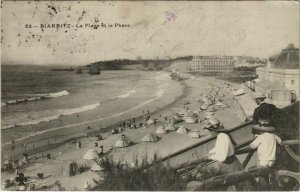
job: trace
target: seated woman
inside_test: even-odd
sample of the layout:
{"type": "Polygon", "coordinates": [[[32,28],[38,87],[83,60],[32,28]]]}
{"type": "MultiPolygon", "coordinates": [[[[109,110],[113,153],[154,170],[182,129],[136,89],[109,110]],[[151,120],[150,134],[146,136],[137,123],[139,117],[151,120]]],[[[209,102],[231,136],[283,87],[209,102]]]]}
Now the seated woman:
{"type": "MultiPolygon", "coordinates": [[[[204,128],[210,131],[212,135],[217,135],[216,142],[214,148],[209,151],[208,159],[209,159],[213,160],[209,163],[205,165],[207,166],[201,168],[199,171],[203,173],[203,174],[207,176],[208,175],[212,177],[218,175],[228,174],[234,172],[243,170],[243,168],[240,162],[236,157],[234,154],[234,145],[236,144],[231,137],[227,131],[224,127],[224,126],[219,123],[218,124],[214,124],[204,128]]],[[[250,187],[247,182],[242,182],[235,186],[237,190],[249,190],[250,187]]],[[[228,187],[232,190],[232,186],[228,187]]]]}

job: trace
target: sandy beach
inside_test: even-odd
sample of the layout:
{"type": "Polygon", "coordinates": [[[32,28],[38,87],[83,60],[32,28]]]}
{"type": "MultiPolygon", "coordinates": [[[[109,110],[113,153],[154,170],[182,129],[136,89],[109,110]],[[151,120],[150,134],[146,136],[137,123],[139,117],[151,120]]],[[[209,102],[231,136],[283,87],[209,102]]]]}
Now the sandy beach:
{"type": "MultiPolygon", "coordinates": [[[[174,114],[184,110],[184,104],[188,103],[185,107],[192,111],[198,110],[202,104],[199,101],[201,94],[208,94],[210,90],[217,86],[221,86],[220,89],[224,95],[223,102],[230,107],[217,110],[214,115],[224,124],[225,128],[231,128],[244,122],[244,116],[240,106],[235,99],[233,99],[229,89],[223,87],[212,79],[203,77],[195,77],[181,82],[172,81],[166,89],[166,94],[148,103],[130,110],[125,113],[119,114],[112,118],[102,119],[97,121],[70,126],[50,131],[46,134],[42,134],[33,138],[28,138],[27,143],[29,148],[27,151],[30,157],[40,157],[32,161],[27,168],[22,169],[26,176],[32,176],[32,180],[37,188],[47,185],[48,186],[59,180],[66,190],[83,190],[83,186],[88,182],[93,185],[92,179],[101,180],[98,174],[91,171],[86,171],[78,175],[71,177],[65,177],[62,173],[62,167],[67,164],[70,160],[76,161],[79,167],[85,165],[90,167],[94,161],[86,160],[82,158],[88,149],[93,148],[95,142],[104,147],[104,152],[108,152],[112,156],[114,160],[129,164],[146,156],[151,160],[154,154],[163,157],[194,144],[210,136],[202,130],[200,138],[192,138],[187,134],[179,134],[173,131],[166,134],[159,135],[160,141],[153,143],[142,142],[141,139],[148,133],[155,133],[158,127],[165,125],[164,117],[171,118],[174,114]],[[128,148],[115,148],[113,147],[121,134],[112,135],[110,130],[119,126],[119,123],[126,119],[136,117],[136,122],[142,121],[137,117],[142,116],[148,109],[151,117],[158,119],[157,125],[149,125],[145,128],[131,129],[127,128],[122,132],[135,143],[128,148]],[[100,131],[104,139],[96,142],[96,137],[85,138],[85,132],[87,124],[91,125],[95,130],[100,121],[102,125],[108,125],[100,131]],[[33,179],[39,171],[45,173],[45,178],[41,180],[33,179]],[[82,145],[81,149],[76,149],[76,144],[71,142],[73,140],[80,141],[82,145]],[[40,156],[42,155],[51,154],[52,159],[47,159],[40,156]],[[42,146],[32,149],[31,143],[42,146]],[[69,138],[69,142],[65,141],[69,138]]],[[[176,127],[183,126],[191,130],[199,130],[204,123],[189,124],[182,122],[174,125],[176,127]]],[[[13,159],[20,158],[24,150],[20,147],[13,151],[13,159]]],[[[2,173],[1,182],[14,176],[14,174],[2,173]]],[[[8,145],[6,150],[2,150],[2,157],[11,152],[8,145]]],[[[199,113],[204,114],[205,110],[199,113]]]]}

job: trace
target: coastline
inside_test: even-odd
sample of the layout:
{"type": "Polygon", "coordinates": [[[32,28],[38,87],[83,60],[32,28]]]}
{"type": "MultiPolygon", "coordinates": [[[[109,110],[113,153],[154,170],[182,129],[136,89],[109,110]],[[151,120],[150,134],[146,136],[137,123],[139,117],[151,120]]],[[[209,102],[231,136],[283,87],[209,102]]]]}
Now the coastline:
{"type": "MultiPolygon", "coordinates": [[[[2,145],[2,163],[5,155],[9,154],[13,158],[20,158],[24,152],[24,150],[19,146],[23,143],[25,143],[29,146],[26,151],[31,155],[33,155],[57,148],[71,141],[80,139],[85,138],[84,131],[86,127],[78,129],[74,133],[70,135],[60,136],[59,132],[62,130],[59,126],[58,129],[49,129],[44,133],[33,136],[29,136],[29,137],[16,142],[16,146],[20,149],[11,150],[11,144],[9,143],[2,145]],[[41,145],[36,145],[33,149],[30,145],[33,143],[44,143],[41,145]],[[48,141],[50,141],[50,144],[44,144],[48,141]],[[48,132],[50,134],[44,134],[48,132]]],[[[108,133],[114,128],[118,127],[121,122],[135,118],[138,122],[142,118],[143,114],[142,116],[137,110],[127,112],[130,117],[120,120],[118,120],[118,115],[115,117],[110,117],[106,119],[110,119],[111,123],[107,124],[105,127],[101,128],[99,133],[103,134],[104,133],[108,133]]],[[[189,93],[187,85],[183,82],[177,82],[182,89],[178,91],[180,95],[179,95],[171,102],[166,104],[159,108],[160,109],[156,108],[149,113],[150,117],[164,110],[167,110],[173,107],[178,102],[185,98],[189,93]]],[[[66,125],[66,131],[68,132],[72,131],[67,127],[75,127],[76,130],[76,125],[66,125]]],[[[94,120],[94,122],[100,122],[104,119],[100,119],[98,120],[94,120]]],[[[87,125],[90,122],[82,122],[81,124],[87,125]]],[[[95,129],[91,132],[96,132],[99,130],[95,129]]],[[[148,103],[150,104],[157,99],[153,99],[153,101],[148,103]]],[[[170,80],[171,81],[174,83],[174,81],[170,80]]],[[[145,108],[144,106],[141,108],[145,108]]]]}
{"type": "MultiPolygon", "coordinates": [[[[174,113],[177,113],[182,110],[187,102],[191,103],[188,106],[190,110],[197,110],[201,104],[199,101],[200,94],[208,94],[211,89],[219,86],[213,81],[208,81],[208,79],[200,77],[199,79],[191,78],[180,82],[172,81],[180,86],[182,90],[176,90],[181,95],[173,96],[174,100],[170,101],[167,96],[173,94],[170,93],[163,99],[168,101],[165,105],[155,108],[149,115],[158,119],[158,125],[147,125],[147,128],[143,128],[133,129],[125,128],[123,133],[132,140],[135,144],[125,148],[115,148],[114,146],[121,134],[111,134],[110,130],[118,126],[122,121],[136,117],[136,122],[140,121],[139,117],[143,114],[138,110],[126,115],[130,118],[115,118],[111,119],[113,123],[101,130],[102,140],[97,141],[95,137],[90,137],[86,138],[82,133],[68,138],[63,141],[59,139],[54,143],[33,149],[26,150],[31,158],[30,166],[21,170],[27,175],[35,175],[39,172],[43,172],[46,175],[51,175],[47,179],[43,179],[42,185],[48,185],[59,179],[67,190],[72,190],[75,188],[81,189],[87,181],[93,183],[93,180],[98,180],[94,172],[88,171],[82,173],[74,177],[62,177],[60,165],[62,166],[70,161],[75,161],[80,166],[86,166],[91,167],[94,161],[87,161],[82,158],[85,153],[90,149],[94,147],[95,142],[104,147],[104,152],[112,156],[114,161],[124,163],[126,162],[130,164],[136,160],[140,161],[145,156],[151,161],[155,153],[159,157],[164,157],[198,143],[210,137],[210,135],[201,131],[201,138],[192,138],[187,134],[179,134],[174,131],[159,136],[160,140],[154,143],[142,142],[141,141],[145,134],[151,133],[155,133],[159,125],[165,125],[164,117],[172,117],[174,113]],[[80,141],[82,145],[81,149],[76,149],[76,145],[73,140],[80,141]],[[51,159],[44,158],[46,154],[51,154],[51,159]]],[[[224,124],[225,128],[231,128],[240,124],[244,121],[239,116],[240,112],[238,103],[228,94],[224,98],[224,102],[231,107],[218,110],[215,113],[216,117],[224,124]]],[[[190,130],[199,130],[203,123],[189,124],[182,122],[175,125],[177,127],[182,125],[186,127],[190,130]]],[[[12,159],[20,159],[23,151],[14,154],[12,159]]],[[[6,179],[12,177],[12,174],[4,173],[2,178],[2,182],[6,179]]],[[[221,87],[222,92],[226,93],[228,90],[221,87]]],[[[48,140],[40,138],[42,143],[48,140]]],[[[39,188],[41,183],[37,181],[39,188]]],[[[147,109],[147,105],[146,107],[142,109],[147,109]]],[[[155,106],[153,103],[150,104],[155,106]]]]}

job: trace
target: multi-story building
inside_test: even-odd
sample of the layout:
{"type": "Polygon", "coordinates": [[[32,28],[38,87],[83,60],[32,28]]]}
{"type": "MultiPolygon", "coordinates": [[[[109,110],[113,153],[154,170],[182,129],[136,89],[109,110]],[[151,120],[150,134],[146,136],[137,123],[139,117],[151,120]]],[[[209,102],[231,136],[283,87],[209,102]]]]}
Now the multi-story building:
{"type": "Polygon", "coordinates": [[[211,72],[209,71],[216,72],[228,72],[233,71],[234,67],[234,60],[232,56],[196,56],[198,57],[193,57],[193,58],[188,64],[188,71],[194,71],[211,72]]]}
{"type": "Polygon", "coordinates": [[[248,85],[252,85],[248,88],[250,88],[256,92],[260,92],[266,95],[268,99],[278,106],[285,106],[299,99],[299,74],[300,76],[299,67],[299,49],[295,48],[293,44],[290,44],[289,46],[281,51],[281,53],[276,56],[271,57],[267,64],[267,66],[262,68],[257,68],[256,71],[258,78],[253,80],[252,82],[248,82],[248,85]]]}

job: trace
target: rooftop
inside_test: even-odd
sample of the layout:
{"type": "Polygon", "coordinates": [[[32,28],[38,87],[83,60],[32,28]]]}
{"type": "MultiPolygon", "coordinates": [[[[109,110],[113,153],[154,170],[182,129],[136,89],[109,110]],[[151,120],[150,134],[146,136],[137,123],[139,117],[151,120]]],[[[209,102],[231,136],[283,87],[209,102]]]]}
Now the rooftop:
{"type": "Polygon", "coordinates": [[[271,68],[290,69],[299,69],[299,48],[294,47],[294,45],[293,44],[289,44],[287,48],[283,49],[282,49],[281,53],[277,55],[275,59],[270,59],[272,63],[271,66],[271,68]]]}

